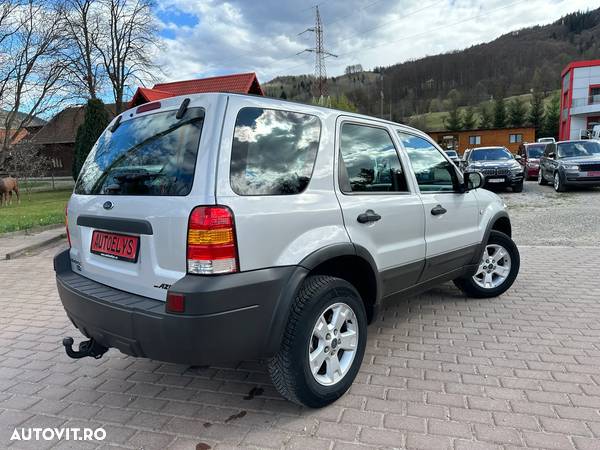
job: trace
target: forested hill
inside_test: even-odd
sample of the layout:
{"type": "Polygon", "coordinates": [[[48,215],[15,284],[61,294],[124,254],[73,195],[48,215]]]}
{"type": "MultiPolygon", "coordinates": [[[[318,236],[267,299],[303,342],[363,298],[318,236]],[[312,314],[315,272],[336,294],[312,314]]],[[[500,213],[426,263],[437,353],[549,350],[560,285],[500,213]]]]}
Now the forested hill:
{"type": "MultiPolygon", "coordinates": [[[[505,97],[527,93],[533,90],[548,92],[560,88],[560,72],[571,60],[590,59],[600,59],[600,8],[592,11],[569,14],[552,24],[513,31],[491,42],[478,45],[459,51],[437,55],[367,71],[360,71],[360,65],[349,67],[346,75],[330,79],[328,83],[330,94],[337,96],[343,94],[363,113],[379,115],[380,111],[379,93],[380,83],[379,72],[383,73],[383,80],[385,103],[384,110],[387,117],[391,109],[394,120],[404,120],[411,115],[448,110],[450,103],[460,106],[470,105],[475,106],[493,96],[505,97]]],[[[310,100],[313,78],[309,76],[277,77],[265,85],[268,95],[303,101],[310,100]]]]}

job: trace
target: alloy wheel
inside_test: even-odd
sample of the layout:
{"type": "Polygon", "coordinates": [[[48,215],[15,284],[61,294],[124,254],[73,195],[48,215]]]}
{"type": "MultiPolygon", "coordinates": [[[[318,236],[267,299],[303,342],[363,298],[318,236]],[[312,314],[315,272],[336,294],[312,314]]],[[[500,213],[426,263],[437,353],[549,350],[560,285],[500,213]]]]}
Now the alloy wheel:
{"type": "Polygon", "coordinates": [[[357,318],[353,310],[346,303],[336,303],[327,307],[319,316],[313,328],[308,350],[309,366],[314,379],[320,384],[326,386],[335,385],[349,372],[357,352],[359,335],[357,318]]]}
{"type": "Polygon", "coordinates": [[[499,244],[491,244],[486,246],[479,266],[477,272],[473,277],[473,279],[477,285],[485,289],[492,289],[497,287],[504,283],[510,274],[511,264],[511,259],[507,250],[499,244]]]}
{"type": "Polygon", "coordinates": [[[554,187],[555,190],[558,191],[560,187],[560,183],[559,174],[557,171],[554,175],[554,179],[553,183],[554,187]]]}

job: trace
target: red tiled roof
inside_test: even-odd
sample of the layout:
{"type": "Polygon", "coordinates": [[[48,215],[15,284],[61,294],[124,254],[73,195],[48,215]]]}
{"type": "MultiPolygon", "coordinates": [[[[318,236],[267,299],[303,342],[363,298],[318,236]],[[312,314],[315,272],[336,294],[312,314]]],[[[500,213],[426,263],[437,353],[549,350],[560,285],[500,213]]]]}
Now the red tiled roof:
{"type": "Polygon", "coordinates": [[[236,74],[199,79],[181,81],[155,84],[153,88],[138,88],[130,103],[130,107],[168,97],[190,94],[214,92],[249,93],[264,95],[255,73],[236,74]]]}

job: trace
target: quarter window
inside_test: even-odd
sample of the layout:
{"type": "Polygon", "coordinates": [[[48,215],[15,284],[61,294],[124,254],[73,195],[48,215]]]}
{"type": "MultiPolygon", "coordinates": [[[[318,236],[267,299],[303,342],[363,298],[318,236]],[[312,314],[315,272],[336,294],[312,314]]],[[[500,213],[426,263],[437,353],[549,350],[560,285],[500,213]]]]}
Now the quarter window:
{"type": "Polygon", "coordinates": [[[480,135],[477,135],[473,136],[469,136],[469,144],[472,145],[480,145],[481,143],[481,137],[480,135]]]}
{"type": "Polygon", "coordinates": [[[258,108],[244,108],[238,113],[234,131],[230,171],[230,181],[233,191],[240,195],[289,195],[301,193],[308,186],[314,166],[320,139],[321,125],[319,119],[315,116],[286,111],[258,108]]]}
{"type": "Polygon", "coordinates": [[[509,137],[509,143],[521,143],[522,141],[523,135],[521,134],[510,134],[509,137]]]}
{"type": "Polygon", "coordinates": [[[384,129],[361,125],[346,123],[342,125],[340,144],[340,188],[344,193],[357,192],[408,192],[406,179],[395,147],[389,133],[384,129]]]}
{"type": "Polygon", "coordinates": [[[451,191],[455,191],[455,186],[458,182],[457,174],[453,163],[447,160],[438,149],[425,139],[405,133],[397,132],[408,155],[420,189],[424,193],[430,192],[451,191]]]}

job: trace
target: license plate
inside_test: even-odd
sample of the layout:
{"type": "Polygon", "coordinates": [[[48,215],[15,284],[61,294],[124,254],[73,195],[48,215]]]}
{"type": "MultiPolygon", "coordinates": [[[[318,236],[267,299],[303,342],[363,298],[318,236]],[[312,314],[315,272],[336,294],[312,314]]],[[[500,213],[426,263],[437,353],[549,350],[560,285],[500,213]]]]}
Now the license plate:
{"type": "Polygon", "coordinates": [[[502,178],[493,178],[486,180],[490,183],[500,183],[504,182],[504,179],[502,178]]]}
{"type": "Polygon", "coordinates": [[[600,176],[600,171],[589,171],[588,173],[587,171],[587,176],[590,177],[596,177],[600,176]]]}
{"type": "Polygon", "coordinates": [[[109,258],[135,263],[137,262],[139,247],[139,237],[105,232],[97,230],[93,232],[90,252],[109,258]]]}

